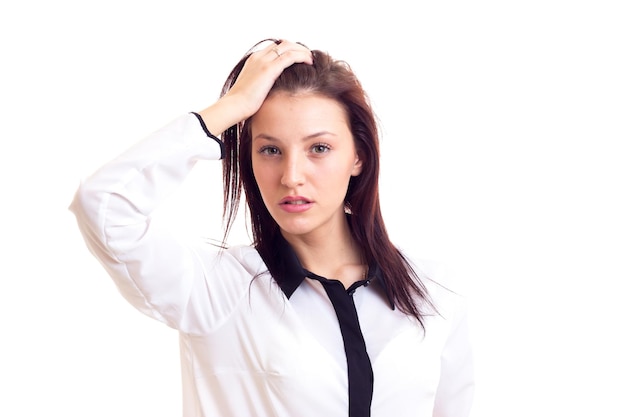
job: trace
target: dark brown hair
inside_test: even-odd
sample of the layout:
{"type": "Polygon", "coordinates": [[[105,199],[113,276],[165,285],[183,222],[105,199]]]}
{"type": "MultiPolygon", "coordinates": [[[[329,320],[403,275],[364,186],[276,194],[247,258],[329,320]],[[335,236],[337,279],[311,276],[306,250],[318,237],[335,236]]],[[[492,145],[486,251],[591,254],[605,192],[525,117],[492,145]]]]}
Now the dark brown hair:
{"type": "MultiPolygon", "coordinates": [[[[285,69],[275,82],[269,95],[279,91],[294,93],[304,91],[322,95],[335,100],[346,109],[359,158],[364,162],[361,174],[351,178],[344,201],[354,239],[361,248],[368,264],[377,264],[384,277],[387,290],[395,304],[403,312],[414,317],[424,326],[423,303],[432,306],[425,287],[408,261],[389,239],[381,213],[378,182],[379,172],[379,149],[378,126],[366,92],[347,63],[334,59],[327,53],[312,49],[313,65],[295,64],[285,69]]],[[[225,147],[225,157],[223,161],[225,241],[235,218],[243,190],[249,211],[254,246],[257,250],[275,279],[280,279],[280,254],[276,253],[281,237],[279,226],[274,220],[265,206],[253,174],[251,158],[252,151],[249,119],[230,127],[222,135],[225,147]]],[[[222,97],[233,86],[247,59],[253,53],[254,47],[240,61],[231,72],[222,90],[222,97]]]]}

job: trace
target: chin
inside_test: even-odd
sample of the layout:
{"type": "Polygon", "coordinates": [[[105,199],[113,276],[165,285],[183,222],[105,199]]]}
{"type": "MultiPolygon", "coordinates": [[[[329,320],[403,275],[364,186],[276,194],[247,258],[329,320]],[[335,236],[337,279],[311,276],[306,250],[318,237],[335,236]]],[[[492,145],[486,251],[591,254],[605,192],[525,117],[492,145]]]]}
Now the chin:
{"type": "Polygon", "coordinates": [[[285,227],[283,227],[279,225],[280,229],[284,235],[297,236],[303,236],[308,234],[312,232],[314,229],[309,227],[295,227],[290,225],[285,227]]]}
{"type": "Polygon", "coordinates": [[[299,236],[308,234],[317,229],[307,221],[295,221],[283,221],[277,222],[279,227],[283,234],[286,234],[294,236],[299,236]]]}

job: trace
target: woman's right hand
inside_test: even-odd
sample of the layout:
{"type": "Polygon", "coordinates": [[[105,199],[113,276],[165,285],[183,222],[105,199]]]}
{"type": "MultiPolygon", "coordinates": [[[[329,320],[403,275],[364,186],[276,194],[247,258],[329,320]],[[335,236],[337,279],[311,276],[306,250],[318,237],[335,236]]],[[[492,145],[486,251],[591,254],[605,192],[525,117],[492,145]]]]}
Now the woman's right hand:
{"type": "Polygon", "coordinates": [[[229,127],[254,115],[263,103],[275,81],[284,69],[296,63],[302,63],[313,64],[312,52],[301,44],[287,41],[283,41],[279,44],[273,43],[262,49],[251,54],[246,61],[235,83],[229,91],[213,105],[199,112],[208,128],[213,134],[218,135],[229,127]]]}

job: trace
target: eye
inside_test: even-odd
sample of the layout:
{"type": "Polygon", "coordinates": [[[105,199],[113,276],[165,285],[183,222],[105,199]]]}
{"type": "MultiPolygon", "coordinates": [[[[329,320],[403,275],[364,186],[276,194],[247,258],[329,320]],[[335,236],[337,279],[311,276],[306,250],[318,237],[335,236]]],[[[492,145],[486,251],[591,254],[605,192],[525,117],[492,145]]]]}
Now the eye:
{"type": "Polygon", "coordinates": [[[279,155],[280,153],[279,149],[277,147],[267,145],[269,146],[263,146],[263,147],[259,149],[259,153],[262,154],[270,156],[279,155]]]}
{"type": "Polygon", "coordinates": [[[329,145],[324,143],[319,143],[312,146],[311,151],[315,154],[320,154],[327,153],[331,149],[329,145]]]}

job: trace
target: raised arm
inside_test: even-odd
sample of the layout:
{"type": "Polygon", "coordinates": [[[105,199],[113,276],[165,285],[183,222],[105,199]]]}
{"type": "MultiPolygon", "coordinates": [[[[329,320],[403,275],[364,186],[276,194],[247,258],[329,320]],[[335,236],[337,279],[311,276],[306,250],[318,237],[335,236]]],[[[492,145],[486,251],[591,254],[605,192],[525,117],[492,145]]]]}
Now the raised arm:
{"type": "Polygon", "coordinates": [[[140,311],[173,327],[180,327],[193,288],[202,278],[202,264],[192,249],[176,237],[153,213],[166,198],[180,186],[198,160],[205,159],[219,160],[221,153],[220,144],[206,136],[195,116],[188,114],[178,118],[144,139],[82,181],[69,208],[76,215],[77,223],[88,247],[113,279],[123,296],[140,311]]]}
{"type": "Polygon", "coordinates": [[[311,62],[311,53],[299,44],[284,42],[279,45],[271,45],[251,55],[247,61],[236,83],[224,97],[200,112],[202,121],[213,137],[208,137],[197,118],[191,114],[183,115],[136,144],[83,181],[79,187],[70,208],[77,218],[78,225],[88,247],[113,279],[124,297],[140,311],[173,327],[189,331],[209,328],[228,312],[228,306],[238,301],[247,285],[246,277],[254,273],[249,266],[239,261],[236,253],[226,253],[219,257],[219,266],[216,253],[199,244],[179,239],[175,233],[153,216],[155,209],[180,186],[198,160],[217,160],[222,156],[221,144],[216,136],[227,128],[252,115],[258,110],[277,76],[288,66],[296,62],[311,62]],[[223,279],[225,274],[239,279],[223,279]]]}

